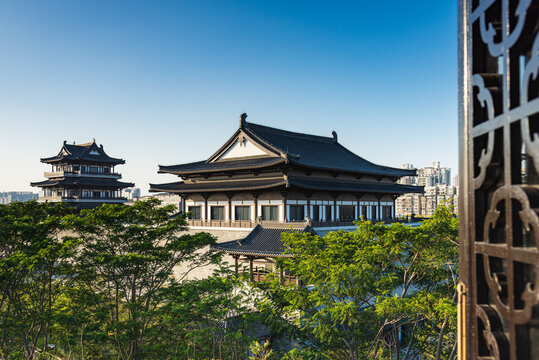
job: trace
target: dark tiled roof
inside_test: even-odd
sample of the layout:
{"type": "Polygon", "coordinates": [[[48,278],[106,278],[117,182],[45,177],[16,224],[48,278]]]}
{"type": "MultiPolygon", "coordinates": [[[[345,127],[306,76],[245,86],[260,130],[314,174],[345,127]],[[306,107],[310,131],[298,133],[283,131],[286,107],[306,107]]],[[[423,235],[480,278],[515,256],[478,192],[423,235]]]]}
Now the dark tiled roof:
{"type": "Polygon", "coordinates": [[[108,156],[104,151],[102,147],[97,146],[94,139],[92,142],[83,144],[68,144],[64,142],[63,146],[58,155],[46,158],[41,158],[41,162],[48,163],[52,163],[64,161],[72,161],[96,163],[124,164],[125,160],[108,156]],[[99,153],[99,155],[91,154],[89,153],[95,151],[99,153]],[[62,154],[63,151],[67,154],[62,154]]]}
{"type": "Polygon", "coordinates": [[[159,166],[159,173],[169,173],[181,175],[186,174],[202,173],[211,172],[222,171],[260,168],[272,166],[281,163],[285,162],[285,159],[278,157],[272,157],[268,158],[260,158],[231,161],[227,161],[210,163],[203,161],[196,162],[178,165],[166,166],[159,166]]]}
{"type": "Polygon", "coordinates": [[[295,186],[303,189],[325,191],[339,191],[363,193],[383,193],[390,194],[419,193],[423,192],[423,187],[414,186],[383,182],[362,182],[358,180],[347,180],[324,178],[293,176],[269,179],[215,182],[211,181],[207,182],[187,183],[182,181],[165,184],[150,184],[150,192],[156,192],[191,193],[202,192],[247,191],[274,188],[286,186],[295,186]]]}
{"type": "Polygon", "coordinates": [[[82,177],[78,178],[72,177],[68,177],[64,178],[56,178],[43,181],[39,182],[35,182],[31,183],[31,186],[38,187],[68,186],[89,186],[99,188],[122,188],[133,187],[134,185],[133,183],[121,182],[115,179],[95,178],[88,178],[82,177]]]}
{"type": "Polygon", "coordinates": [[[315,190],[340,191],[374,193],[387,193],[392,194],[415,193],[423,193],[423,187],[383,182],[363,182],[350,180],[330,179],[323,179],[311,177],[292,177],[293,176],[287,178],[290,185],[299,187],[304,189],[315,190]]]}
{"type": "Polygon", "coordinates": [[[197,192],[209,192],[232,191],[246,191],[273,188],[286,185],[286,180],[283,178],[275,178],[273,179],[250,180],[238,181],[214,182],[184,183],[183,181],[163,184],[150,184],[150,192],[156,192],[188,193],[197,192]]]}
{"type": "Polygon", "coordinates": [[[291,162],[305,167],[370,174],[374,175],[395,176],[397,177],[415,175],[415,170],[408,170],[382,166],[370,162],[356,155],[334,140],[334,137],[326,137],[292,132],[260,125],[246,122],[243,129],[250,135],[258,139],[268,146],[283,154],[287,153],[291,162]]]}
{"type": "Polygon", "coordinates": [[[284,246],[281,239],[281,235],[284,233],[290,233],[298,231],[301,233],[314,233],[311,227],[307,226],[300,229],[284,228],[273,228],[257,225],[244,239],[231,241],[218,244],[211,248],[214,250],[224,251],[230,254],[245,255],[253,255],[279,257],[283,257],[284,246]]]}

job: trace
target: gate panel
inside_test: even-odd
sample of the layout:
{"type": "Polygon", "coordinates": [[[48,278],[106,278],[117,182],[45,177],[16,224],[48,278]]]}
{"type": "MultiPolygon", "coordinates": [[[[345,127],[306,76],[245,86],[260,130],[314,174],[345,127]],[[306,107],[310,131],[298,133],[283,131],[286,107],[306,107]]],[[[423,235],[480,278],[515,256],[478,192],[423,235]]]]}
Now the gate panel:
{"type": "Polygon", "coordinates": [[[461,280],[464,285],[461,313],[461,356],[472,359],[539,359],[539,148],[539,1],[525,0],[460,0],[459,5],[459,90],[460,184],[461,280]]]}

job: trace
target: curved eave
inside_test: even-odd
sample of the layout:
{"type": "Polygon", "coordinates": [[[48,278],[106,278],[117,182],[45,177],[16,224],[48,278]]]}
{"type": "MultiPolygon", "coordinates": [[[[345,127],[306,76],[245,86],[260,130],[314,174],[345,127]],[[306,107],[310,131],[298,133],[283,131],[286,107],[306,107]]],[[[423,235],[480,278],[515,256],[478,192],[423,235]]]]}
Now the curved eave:
{"type": "Polygon", "coordinates": [[[62,157],[54,156],[56,157],[41,158],[39,162],[46,163],[59,163],[64,162],[86,164],[84,163],[99,164],[112,164],[116,165],[125,164],[125,159],[108,158],[110,159],[95,158],[97,159],[75,157],[75,158],[68,156],[60,156],[62,157]]]}
{"type": "Polygon", "coordinates": [[[282,187],[287,185],[287,181],[283,179],[272,181],[253,181],[239,182],[205,183],[188,184],[182,181],[162,184],[150,184],[150,192],[162,192],[184,194],[190,193],[211,192],[238,191],[248,191],[259,190],[282,187]]]}
{"type": "Polygon", "coordinates": [[[216,173],[232,171],[236,171],[258,169],[267,168],[287,162],[282,158],[270,158],[261,160],[271,160],[265,162],[263,161],[259,164],[241,164],[234,166],[235,161],[230,161],[218,163],[211,163],[209,164],[203,161],[183,165],[184,166],[193,165],[204,165],[209,168],[205,168],[182,171],[174,169],[176,167],[183,166],[181,165],[175,165],[169,166],[159,165],[158,173],[166,173],[181,176],[200,174],[216,173]]]}
{"type": "Polygon", "coordinates": [[[64,179],[60,179],[56,180],[46,180],[39,182],[33,182],[29,184],[33,187],[67,187],[65,188],[74,187],[102,188],[119,189],[123,188],[134,187],[134,183],[123,182],[117,181],[113,183],[110,182],[108,183],[104,181],[97,181],[93,183],[90,181],[84,181],[88,179],[79,179],[72,181],[67,181],[64,179]]]}
{"type": "Polygon", "coordinates": [[[372,193],[395,194],[395,195],[409,193],[423,193],[423,187],[391,183],[371,182],[358,182],[345,180],[323,179],[304,178],[294,177],[289,177],[288,181],[290,186],[296,187],[308,190],[327,191],[333,191],[357,193],[372,193]]]}
{"type": "Polygon", "coordinates": [[[389,170],[378,171],[358,170],[338,168],[325,167],[309,165],[300,162],[291,158],[290,161],[293,165],[306,169],[313,169],[326,171],[331,172],[335,172],[366,176],[372,176],[379,177],[381,176],[386,177],[397,178],[395,179],[401,178],[405,176],[416,176],[416,170],[403,170],[395,168],[386,168],[389,170]]]}

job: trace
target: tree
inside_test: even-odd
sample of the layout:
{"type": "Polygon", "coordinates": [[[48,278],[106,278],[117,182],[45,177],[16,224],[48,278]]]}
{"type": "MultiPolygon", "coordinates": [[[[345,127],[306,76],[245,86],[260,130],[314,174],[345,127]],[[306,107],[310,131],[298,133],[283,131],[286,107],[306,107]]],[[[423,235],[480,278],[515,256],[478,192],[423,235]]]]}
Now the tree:
{"type": "Polygon", "coordinates": [[[360,221],[356,232],[330,232],[324,237],[295,233],[286,234],[282,237],[287,251],[293,258],[283,259],[281,265],[300,279],[306,286],[302,287],[280,284],[277,275],[272,283],[259,285],[265,294],[265,300],[259,303],[260,308],[274,319],[281,313],[285,314],[284,324],[292,325],[288,331],[298,338],[299,348],[288,356],[292,359],[301,358],[301,353],[311,357],[352,360],[363,358],[398,359],[412,359],[420,355],[431,359],[448,358],[454,355],[456,314],[454,296],[456,285],[458,250],[458,221],[447,208],[439,207],[434,216],[418,227],[396,224],[389,225],[360,221]]]}
{"type": "Polygon", "coordinates": [[[55,306],[64,289],[70,282],[73,276],[71,258],[77,245],[77,241],[61,236],[66,224],[62,217],[71,211],[63,205],[42,204],[33,202],[15,202],[8,205],[0,205],[0,329],[0,349],[2,354],[18,354],[32,360],[36,355],[39,346],[46,350],[49,344],[51,322],[54,316],[55,306]],[[22,355],[19,349],[23,349],[22,355]]]}
{"type": "Polygon", "coordinates": [[[79,285],[87,294],[80,298],[99,299],[99,304],[94,304],[96,312],[109,314],[101,328],[109,338],[108,344],[115,352],[114,356],[126,359],[139,359],[144,355],[142,350],[146,345],[148,328],[152,323],[159,300],[160,291],[172,277],[174,268],[182,263],[187,269],[177,280],[182,280],[192,269],[219,261],[219,255],[201,250],[215,243],[215,239],[207,233],[199,233],[194,235],[182,234],[182,231],[187,230],[185,216],[170,217],[174,210],[172,206],[161,207],[159,200],[139,201],[132,206],[120,205],[104,205],[99,208],[82,212],[80,216],[71,216],[70,223],[81,241],[81,249],[75,259],[79,285]]]}
{"type": "Polygon", "coordinates": [[[152,358],[171,358],[230,359],[243,359],[248,349],[251,338],[249,330],[251,323],[251,298],[246,283],[247,276],[238,276],[226,266],[222,265],[212,276],[201,280],[188,281],[182,284],[172,282],[161,290],[160,298],[161,304],[156,311],[156,321],[149,330],[152,336],[146,354],[152,358]]]}

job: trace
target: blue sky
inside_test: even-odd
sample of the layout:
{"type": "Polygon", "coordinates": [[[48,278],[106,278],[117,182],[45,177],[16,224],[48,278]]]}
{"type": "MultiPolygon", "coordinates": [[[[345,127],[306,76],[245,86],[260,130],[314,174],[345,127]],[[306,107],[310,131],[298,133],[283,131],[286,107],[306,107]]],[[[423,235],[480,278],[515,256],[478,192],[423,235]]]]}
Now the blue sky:
{"type": "Polygon", "coordinates": [[[289,130],[330,136],[333,129],[339,134],[339,142],[364,158],[383,165],[398,166],[406,162],[422,168],[437,160],[457,173],[457,20],[456,1],[208,1],[43,1],[5,0],[0,3],[0,153],[1,166],[0,191],[31,190],[28,182],[41,180],[48,167],[38,161],[40,157],[54,156],[64,141],[86,142],[94,138],[111,156],[125,158],[127,163],[119,168],[125,180],[133,182],[146,194],[149,183],[175,181],[174,177],[157,174],[158,164],[174,164],[202,160],[212,154],[237,129],[239,113],[248,112],[248,121],[289,130]]]}

